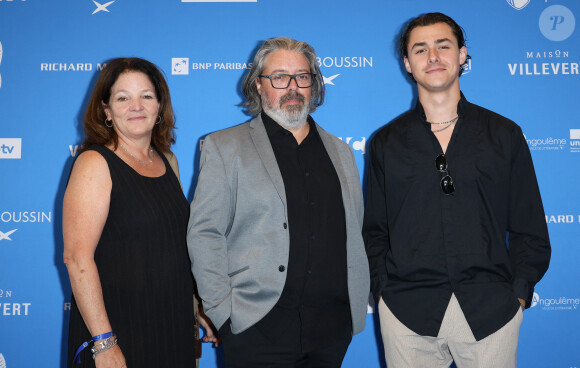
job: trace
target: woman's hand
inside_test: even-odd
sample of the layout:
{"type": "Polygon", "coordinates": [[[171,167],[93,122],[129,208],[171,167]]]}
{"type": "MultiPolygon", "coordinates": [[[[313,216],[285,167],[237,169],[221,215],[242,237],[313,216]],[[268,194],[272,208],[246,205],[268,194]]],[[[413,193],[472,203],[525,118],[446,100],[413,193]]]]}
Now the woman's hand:
{"type": "Polygon", "coordinates": [[[221,341],[221,338],[218,338],[215,332],[215,329],[210,319],[204,314],[200,311],[198,318],[202,328],[205,330],[205,335],[202,339],[203,342],[210,342],[214,343],[214,346],[217,347],[221,341]]]}

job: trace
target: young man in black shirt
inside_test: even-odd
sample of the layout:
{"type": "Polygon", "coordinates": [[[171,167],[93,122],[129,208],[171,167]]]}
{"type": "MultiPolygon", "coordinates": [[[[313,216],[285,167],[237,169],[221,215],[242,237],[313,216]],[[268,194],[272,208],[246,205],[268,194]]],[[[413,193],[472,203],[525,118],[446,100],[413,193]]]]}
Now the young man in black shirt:
{"type": "Polygon", "coordinates": [[[523,309],[529,307],[535,285],[547,271],[551,251],[542,203],[530,153],[520,127],[506,118],[468,102],[459,89],[459,76],[468,57],[462,30],[452,18],[440,13],[429,13],[412,20],[401,37],[400,49],[406,70],[417,85],[419,98],[416,107],[381,129],[370,144],[369,168],[364,227],[364,233],[371,274],[371,290],[377,300],[388,367],[448,367],[454,360],[458,367],[516,367],[517,344],[523,309]]]}

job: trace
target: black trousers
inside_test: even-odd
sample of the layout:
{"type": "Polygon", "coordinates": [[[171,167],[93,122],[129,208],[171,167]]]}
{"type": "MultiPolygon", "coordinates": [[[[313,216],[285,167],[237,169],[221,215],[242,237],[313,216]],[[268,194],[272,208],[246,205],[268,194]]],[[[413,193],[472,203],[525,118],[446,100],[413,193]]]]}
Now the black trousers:
{"type": "Polygon", "coordinates": [[[239,334],[232,334],[228,321],[220,330],[221,334],[226,368],[336,368],[340,367],[352,338],[343,339],[332,345],[315,351],[303,352],[301,347],[299,334],[283,343],[274,341],[262,333],[258,327],[254,326],[239,334]]]}

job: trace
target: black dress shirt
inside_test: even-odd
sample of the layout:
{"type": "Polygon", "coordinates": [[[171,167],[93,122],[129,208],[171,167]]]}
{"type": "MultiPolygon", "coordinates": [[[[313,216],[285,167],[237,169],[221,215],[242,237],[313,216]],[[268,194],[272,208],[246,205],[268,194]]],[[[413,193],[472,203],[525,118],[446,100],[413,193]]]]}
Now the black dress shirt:
{"type": "Polygon", "coordinates": [[[281,344],[288,343],[295,344],[298,338],[302,352],[317,350],[352,336],[352,326],[347,285],[346,239],[346,223],[340,181],[312,119],[308,119],[310,130],[306,138],[299,145],[290,131],[283,128],[263,112],[262,118],[272,146],[284,183],[287,204],[290,245],[286,282],[280,298],[274,309],[256,325],[264,334],[281,344]]]}
{"type": "Polygon", "coordinates": [[[520,127],[513,122],[495,113],[470,103],[461,95],[458,110],[459,119],[455,127],[446,153],[449,171],[455,186],[455,192],[449,195],[443,193],[439,182],[444,174],[436,170],[435,159],[443,151],[426,120],[423,108],[420,104],[380,130],[372,140],[369,153],[369,168],[365,215],[363,230],[371,272],[371,288],[375,298],[382,297],[395,316],[406,326],[420,335],[436,337],[452,292],[456,296],[475,338],[480,340],[498,330],[514,316],[519,306],[518,297],[530,303],[535,285],[548,269],[551,251],[542,203],[530,153],[520,127]]]}

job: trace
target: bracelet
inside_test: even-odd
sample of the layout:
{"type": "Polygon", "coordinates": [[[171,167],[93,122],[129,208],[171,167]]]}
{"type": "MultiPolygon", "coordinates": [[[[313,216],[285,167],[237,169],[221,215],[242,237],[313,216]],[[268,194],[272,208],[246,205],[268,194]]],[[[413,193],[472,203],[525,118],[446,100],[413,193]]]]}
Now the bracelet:
{"type": "Polygon", "coordinates": [[[102,334],[92,337],[91,341],[95,342],[97,341],[106,339],[114,335],[114,333],[112,332],[109,332],[102,334]]]}
{"type": "Polygon", "coordinates": [[[91,348],[91,352],[93,353],[93,359],[95,359],[95,356],[100,353],[107,351],[117,345],[118,340],[117,342],[116,334],[115,336],[114,334],[109,337],[97,343],[91,348]]]}
{"type": "Polygon", "coordinates": [[[100,353],[105,352],[110,349],[117,345],[117,340],[115,340],[111,345],[98,351],[93,354],[93,359],[95,359],[96,355],[100,353]]]}
{"type": "MultiPolygon", "coordinates": [[[[83,349],[84,350],[91,342],[94,343],[100,340],[107,340],[111,338],[112,336],[115,340],[115,345],[116,343],[116,335],[112,332],[108,332],[92,337],[90,341],[83,342],[79,348],[77,350],[73,359],[73,361],[76,360],[79,365],[81,361],[80,355],[83,349]]],[[[102,345],[102,342],[98,343],[102,345]]],[[[111,348],[112,346],[107,349],[107,350],[111,348]]],[[[93,350],[94,348],[90,349],[93,350]]]]}

